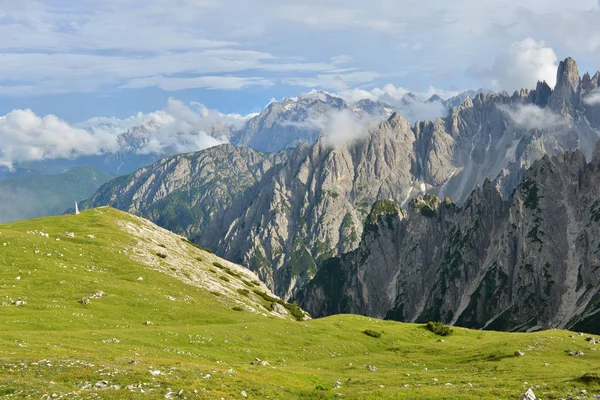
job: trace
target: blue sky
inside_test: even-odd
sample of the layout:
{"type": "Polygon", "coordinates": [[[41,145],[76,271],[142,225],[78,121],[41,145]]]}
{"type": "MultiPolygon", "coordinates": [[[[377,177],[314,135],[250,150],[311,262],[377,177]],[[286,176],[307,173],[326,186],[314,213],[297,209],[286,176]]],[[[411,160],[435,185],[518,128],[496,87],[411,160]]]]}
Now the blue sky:
{"type": "Polygon", "coordinates": [[[315,88],[347,94],[356,89],[368,90],[388,84],[418,92],[429,93],[431,88],[444,92],[484,86],[512,90],[524,80],[534,87],[535,73],[514,61],[522,54],[510,51],[511,45],[530,38],[533,45],[521,50],[538,58],[538,70],[557,64],[555,59],[539,52],[549,48],[559,60],[570,55],[577,59],[582,70],[600,69],[600,12],[597,0],[555,1],[459,0],[455,1],[329,0],[94,0],[1,0],[0,8],[0,116],[16,108],[30,108],[38,114],[54,113],[71,123],[99,115],[123,118],[138,111],[149,112],[164,107],[168,98],[199,102],[226,112],[248,113],[259,110],[272,98],[279,98],[315,88]],[[525,78],[518,79],[502,69],[514,68],[513,75],[525,78]]]}
{"type": "Polygon", "coordinates": [[[259,111],[271,100],[319,89],[337,94],[352,102],[364,98],[394,102],[410,91],[424,98],[436,93],[445,98],[465,89],[485,88],[511,91],[523,87],[533,88],[538,80],[546,80],[553,86],[558,62],[570,55],[578,61],[581,72],[600,70],[600,0],[453,0],[369,0],[0,0],[0,151],[0,165],[9,166],[18,161],[99,153],[115,150],[115,133],[147,120],[167,120],[181,128],[180,116],[190,132],[205,126],[190,109],[206,114],[200,103],[211,109],[211,117],[237,121],[247,114],[259,111]],[[83,145],[66,144],[81,137],[83,145]],[[98,133],[90,138],[81,129],[98,133]],[[47,144],[40,144],[40,137],[47,138],[47,144]],[[104,131],[95,130],[102,122],[104,131]]]}

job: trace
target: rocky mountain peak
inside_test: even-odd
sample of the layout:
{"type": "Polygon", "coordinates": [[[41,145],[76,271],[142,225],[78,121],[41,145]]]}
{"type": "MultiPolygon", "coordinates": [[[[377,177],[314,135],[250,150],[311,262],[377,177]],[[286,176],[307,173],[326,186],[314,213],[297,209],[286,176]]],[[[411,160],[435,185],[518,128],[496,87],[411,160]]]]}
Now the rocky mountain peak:
{"type": "Polygon", "coordinates": [[[570,57],[560,62],[557,73],[557,82],[553,93],[550,98],[549,104],[553,110],[562,114],[565,115],[576,108],[579,103],[578,93],[580,89],[581,81],[577,65],[574,59],[570,57]]]}
{"type": "Polygon", "coordinates": [[[569,57],[560,63],[557,73],[557,87],[561,86],[566,85],[574,90],[578,88],[580,80],[579,70],[576,62],[573,58],[569,57]]]}
{"type": "Polygon", "coordinates": [[[538,81],[536,88],[532,93],[532,102],[536,105],[540,107],[545,107],[548,103],[548,101],[552,93],[552,88],[548,85],[546,81],[538,81]]]}
{"type": "Polygon", "coordinates": [[[591,163],[595,165],[600,166],[600,142],[599,140],[596,144],[595,149],[593,154],[591,163]]]}

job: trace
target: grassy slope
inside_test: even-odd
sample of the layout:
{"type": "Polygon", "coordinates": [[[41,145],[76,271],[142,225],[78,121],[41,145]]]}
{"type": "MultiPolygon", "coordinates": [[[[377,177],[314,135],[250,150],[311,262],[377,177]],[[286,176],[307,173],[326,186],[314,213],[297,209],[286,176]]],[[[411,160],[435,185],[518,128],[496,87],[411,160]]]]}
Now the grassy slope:
{"type": "Polygon", "coordinates": [[[60,174],[48,175],[41,174],[12,179],[0,180],[0,221],[11,221],[48,215],[57,215],[74,206],[74,202],[89,197],[103,184],[114,178],[114,176],[90,167],[76,167],[60,174]]]}
{"type": "MultiPolygon", "coordinates": [[[[184,398],[241,398],[243,389],[251,399],[337,398],[389,398],[516,398],[530,386],[540,385],[535,394],[544,398],[561,397],[578,388],[600,393],[600,386],[587,386],[573,380],[587,372],[600,372],[600,351],[593,351],[583,337],[564,331],[518,334],[472,331],[459,328],[443,342],[420,326],[347,315],[300,322],[244,311],[233,311],[230,307],[248,302],[248,308],[261,302],[256,296],[235,298],[233,290],[243,284],[233,278],[229,295],[217,296],[202,288],[181,281],[169,259],[175,256],[174,242],[168,242],[164,251],[168,259],[156,261],[151,249],[144,255],[137,239],[117,228],[123,221],[136,224],[140,221],[114,209],[89,210],[78,216],[52,217],[0,225],[0,396],[19,397],[57,394],[72,398],[91,398],[95,392],[103,398],[164,398],[167,393],[183,391],[184,398]],[[155,269],[131,260],[133,248],[156,264],[155,269]],[[85,305],[77,301],[101,289],[105,294],[85,305]],[[366,328],[383,332],[382,338],[372,338],[362,333],[366,328]],[[105,389],[93,388],[101,380],[122,388],[105,389]],[[584,357],[570,357],[564,353],[568,349],[585,351],[584,357]],[[270,362],[270,366],[254,366],[249,363],[257,357],[270,362]],[[50,238],[26,232],[36,230],[46,232],[50,238]],[[512,356],[517,348],[526,352],[524,357],[512,356]],[[10,304],[17,299],[27,301],[22,307],[10,304]],[[64,237],[64,231],[75,232],[76,238],[64,237]],[[367,365],[377,366],[376,373],[367,369],[367,365]],[[335,382],[341,382],[340,388],[334,389],[335,382]]],[[[213,256],[184,243],[201,274],[211,274],[213,256]]]]}

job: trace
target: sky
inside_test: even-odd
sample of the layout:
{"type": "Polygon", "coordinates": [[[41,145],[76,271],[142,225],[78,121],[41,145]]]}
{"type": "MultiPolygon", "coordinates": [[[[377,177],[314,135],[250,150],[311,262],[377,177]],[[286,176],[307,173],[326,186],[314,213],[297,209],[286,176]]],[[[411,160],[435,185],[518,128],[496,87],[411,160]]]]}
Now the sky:
{"type": "Polygon", "coordinates": [[[195,103],[219,113],[241,116],[260,111],[269,101],[316,89],[338,94],[348,100],[398,98],[410,91],[424,97],[437,93],[446,98],[463,90],[484,87],[495,91],[534,87],[538,79],[554,84],[558,62],[570,55],[576,59],[582,72],[600,70],[600,0],[459,0],[449,1],[381,0],[0,0],[0,136],[9,129],[36,130],[34,124],[64,124],[74,129],[100,117],[131,121],[142,115],[155,115],[169,107],[169,98],[192,108],[195,103]]]}

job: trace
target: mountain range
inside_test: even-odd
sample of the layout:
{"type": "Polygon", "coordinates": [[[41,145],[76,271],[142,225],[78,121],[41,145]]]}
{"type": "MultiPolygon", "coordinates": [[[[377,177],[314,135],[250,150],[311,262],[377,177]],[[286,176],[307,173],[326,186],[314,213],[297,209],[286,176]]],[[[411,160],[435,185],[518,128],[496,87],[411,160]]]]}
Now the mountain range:
{"type": "Polygon", "coordinates": [[[474,328],[510,331],[562,328],[600,333],[600,142],[590,163],[579,150],[544,157],[527,170],[524,180],[506,201],[490,179],[473,192],[462,207],[433,195],[421,196],[411,201],[406,210],[391,200],[381,200],[374,205],[368,218],[360,245],[356,250],[326,261],[301,296],[301,304],[315,316],[343,313],[353,313],[411,322],[432,320],[474,328]]]}
{"type": "Polygon", "coordinates": [[[577,149],[590,161],[600,126],[600,105],[587,101],[598,89],[600,73],[580,77],[576,62],[569,58],[559,64],[556,87],[552,89],[544,82],[539,82],[535,90],[520,90],[511,95],[504,93],[479,93],[451,110],[447,117],[411,123],[397,113],[373,127],[365,127],[361,134],[341,143],[326,135],[319,138],[315,144],[301,144],[292,150],[261,155],[270,162],[256,174],[236,167],[248,164],[249,150],[243,154],[233,146],[227,146],[199,153],[208,156],[217,150],[223,166],[218,169],[230,169],[247,178],[242,186],[223,175],[212,175],[213,167],[208,165],[192,170],[182,156],[169,158],[136,173],[105,185],[85,206],[89,207],[108,204],[148,217],[213,249],[217,254],[251,268],[279,295],[291,300],[311,280],[325,260],[358,248],[372,204],[380,199],[390,199],[405,208],[413,198],[427,194],[434,194],[462,206],[476,187],[489,179],[505,201],[521,182],[527,168],[546,155],[555,155],[566,149],[577,149]],[[201,185],[207,175],[212,186],[229,187],[223,207],[206,206],[211,200],[193,188],[197,183],[201,185]],[[126,199],[148,199],[139,206],[126,199]]]}

